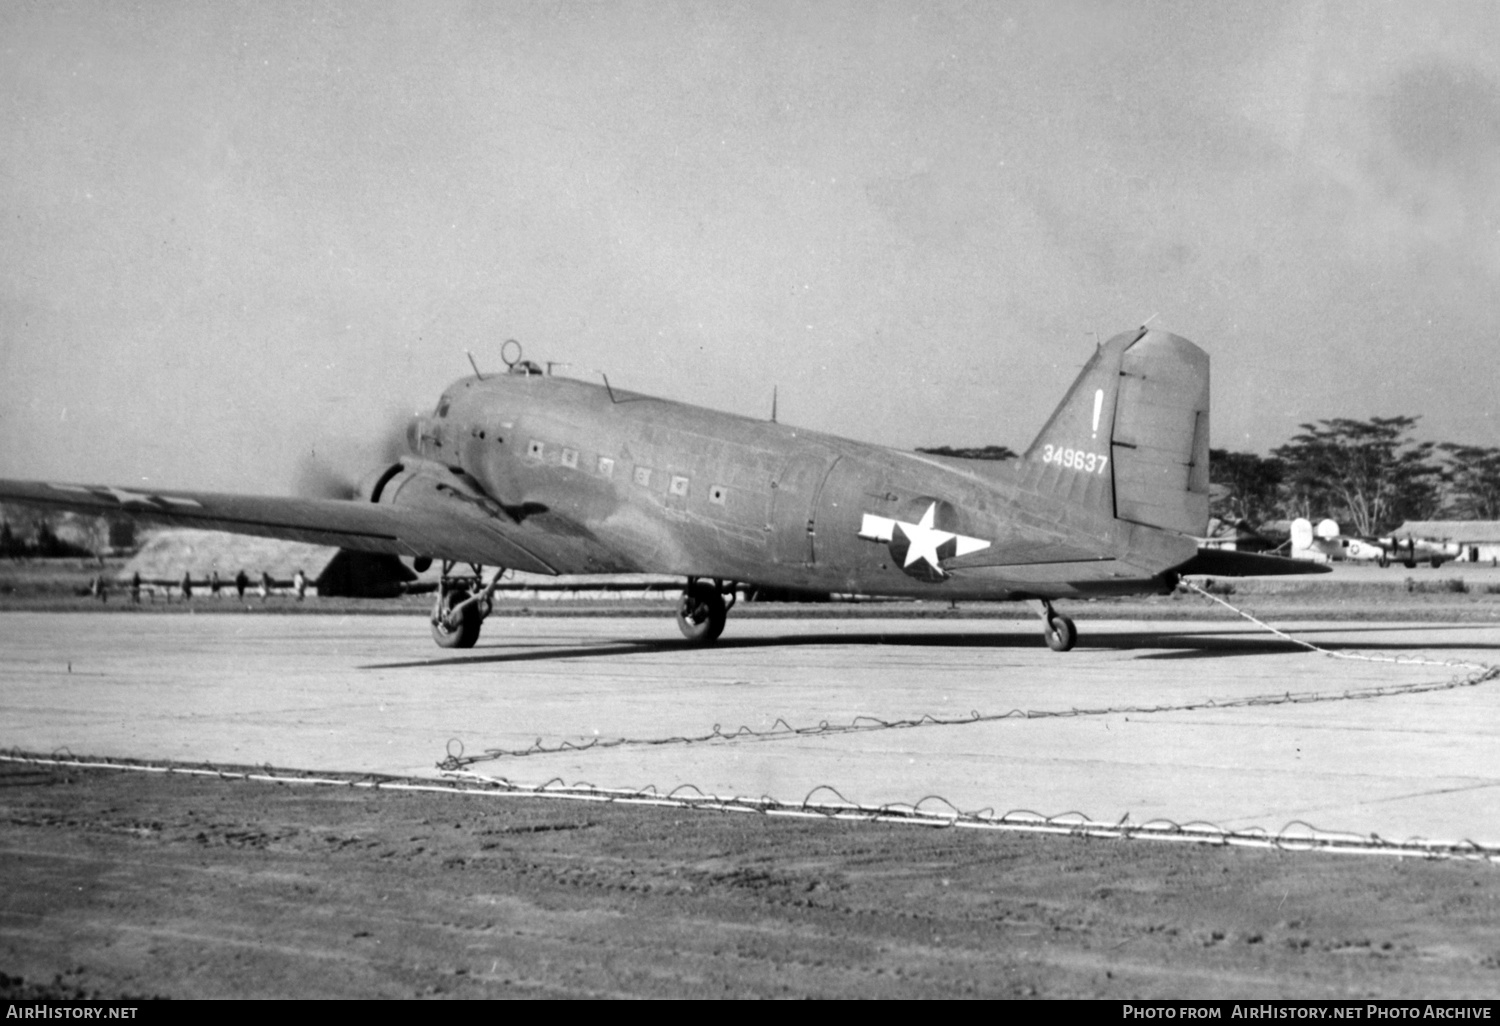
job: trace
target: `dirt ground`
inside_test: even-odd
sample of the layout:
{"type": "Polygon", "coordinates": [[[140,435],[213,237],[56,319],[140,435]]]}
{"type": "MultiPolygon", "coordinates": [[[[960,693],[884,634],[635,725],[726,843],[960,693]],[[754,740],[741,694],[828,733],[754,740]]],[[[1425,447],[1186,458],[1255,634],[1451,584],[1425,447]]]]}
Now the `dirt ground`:
{"type": "Polygon", "coordinates": [[[829,822],[470,795],[434,795],[0,763],[0,997],[48,997],[1036,997],[1040,998],[1271,997],[1495,998],[1500,992],[1500,871],[1487,864],[1344,856],[829,822]]]}

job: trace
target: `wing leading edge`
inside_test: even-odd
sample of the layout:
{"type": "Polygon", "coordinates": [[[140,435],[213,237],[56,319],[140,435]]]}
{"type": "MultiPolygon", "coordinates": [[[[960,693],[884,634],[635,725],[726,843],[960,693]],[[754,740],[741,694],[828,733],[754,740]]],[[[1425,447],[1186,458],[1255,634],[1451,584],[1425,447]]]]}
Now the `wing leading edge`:
{"type": "Polygon", "coordinates": [[[149,522],[300,541],[361,551],[454,560],[554,575],[559,571],[526,544],[506,521],[487,516],[470,504],[458,502],[444,508],[402,508],[355,501],[131,489],[108,486],[0,480],[0,501],[99,515],[116,515],[149,522]]]}

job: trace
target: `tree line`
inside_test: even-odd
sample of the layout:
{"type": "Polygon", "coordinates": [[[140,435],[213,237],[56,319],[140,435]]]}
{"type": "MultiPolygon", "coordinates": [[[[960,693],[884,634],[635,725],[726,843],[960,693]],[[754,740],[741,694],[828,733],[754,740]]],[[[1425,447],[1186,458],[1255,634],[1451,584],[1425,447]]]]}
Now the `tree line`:
{"type": "Polygon", "coordinates": [[[1455,519],[1500,520],[1500,448],[1418,441],[1411,436],[1418,417],[1397,416],[1365,419],[1336,418],[1301,424],[1300,433],[1265,456],[1213,448],[1210,453],[1211,513],[1219,519],[1256,528],[1277,520],[1334,518],[1346,531],[1370,537],[1388,533],[1405,520],[1455,519]]]}
{"type": "MultiPolygon", "coordinates": [[[[1388,533],[1405,521],[1439,519],[1500,520],[1500,448],[1418,441],[1411,436],[1419,417],[1397,416],[1368,419],[1336,418],[1298,425],[1301,432],[1266,456],[1217,448],[1210,451],[1211,514],[1222,521],[1259,529],[1270,523],[1303,517],[1315,521],[1330,517],[1350,532],[1371,537],[1388,533]]],[[[1016,458],[1017,454],[1005,446],[962,448],[943,446],[917,449],[934,455],[1001,460],[1016,458]]]]}
{"type": "Polygon", "coordinates": [[[79,514],[30,508],[22,505],[0,503],[0,558],[84,558],[108,551],[112,547],[131,546],[133,538],[133,527],[127,519],[89,516],[79,514]]]}

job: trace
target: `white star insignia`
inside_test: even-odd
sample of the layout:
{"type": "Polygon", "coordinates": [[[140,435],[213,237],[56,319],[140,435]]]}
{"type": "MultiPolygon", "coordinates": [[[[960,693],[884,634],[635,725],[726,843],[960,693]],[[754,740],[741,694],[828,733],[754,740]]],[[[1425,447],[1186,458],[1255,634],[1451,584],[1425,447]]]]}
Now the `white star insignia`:
{"type": "Polygon", "coordinates": [[[955,556],[962,556],[989,547],[989,541],[942,530],[934,527],[936,503],[932,502],[916,524],[864,513],[859,536],[868,540],[890,542],[897,526],[908,540],[908,549],[903,567],[910,567],[919,560],[924,560],[935,570],[941,570],[937,550],[949,541],[955,541],[955,556]]]}
{"type": "Polygon", "coordinates": [[[134,502],[148,504],[152,502],[155,497],[147,493],[136,492],[121,488],[110,486],[101,490],[111,495],[122,505],[134,502]]]}
{"type": "Polygon", "coordinates": [[[201,507],[201,503],[192,499],[169,496],[155,495],[112,486],[95,488],[83,486],[62,484],[49,484],[55,490],[84,494],[97,499],[107,495],[113,498],[119,505],[124,506],[134,503],[161,508],[156,504],[163,503],[180,506],[201,507]]]}
{"type": "Polygon", "coordinates": [[[939,563],[937,548],[958,535],[933,528],[936,507],[934,502],[916,525],[897,522],[909,541],[908,553],[903,566],[910,566],[919,559],[925,559],[931,567],[937,568],[939,563]]]}

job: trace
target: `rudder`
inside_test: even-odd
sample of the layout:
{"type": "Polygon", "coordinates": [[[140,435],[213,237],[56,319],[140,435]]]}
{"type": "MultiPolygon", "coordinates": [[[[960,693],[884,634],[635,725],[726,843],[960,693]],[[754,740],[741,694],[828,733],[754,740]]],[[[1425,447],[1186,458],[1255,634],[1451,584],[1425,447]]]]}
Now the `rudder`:
{"type": "Polygon", "coordinates": [[[1210,417],[1209,356],[1200,347],[1174,334],[1153,331],[1147,333],[1124,352],[1112,442],[1115,471],[1115,515],[1119,519],[1200,537],[1207,533],[1209,506],[1209,425],[1210,417]]]}

